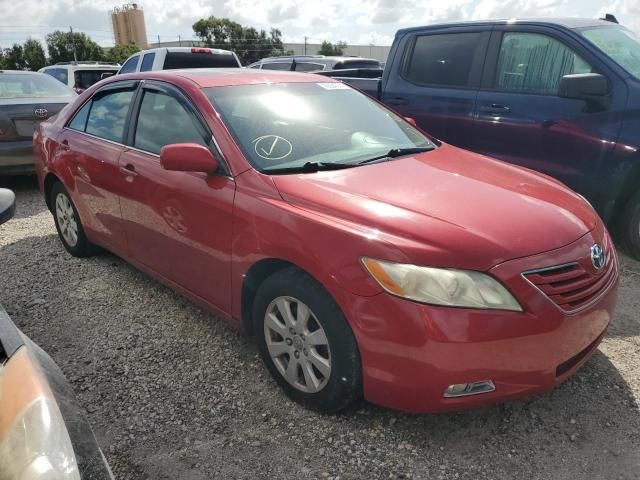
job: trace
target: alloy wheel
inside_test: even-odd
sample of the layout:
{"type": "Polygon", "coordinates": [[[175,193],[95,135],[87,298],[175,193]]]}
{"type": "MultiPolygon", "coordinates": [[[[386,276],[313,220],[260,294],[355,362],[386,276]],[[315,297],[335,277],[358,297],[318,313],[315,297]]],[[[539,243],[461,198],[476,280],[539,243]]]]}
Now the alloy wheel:
{"type": "Polygon", "coordinates": [[[325,331],[315,315],[304,303],[294,297],[282,296],[273,300],[267,308],[264,319],[264,331],[266,343],[269,354],[277,369],[290,385],[299,390],[306,393],[317,393],[325,387],[331,374],[331,357],[328,340],[325,331]]]}
{"type": "Polygon", "coordinates": [[[78,241],[78,223],[71,202],[66,194],[62,193],[58,193],[55,203],[56,217],[60,231],[66,243],[71,247],[75,247],[78,241]]]}

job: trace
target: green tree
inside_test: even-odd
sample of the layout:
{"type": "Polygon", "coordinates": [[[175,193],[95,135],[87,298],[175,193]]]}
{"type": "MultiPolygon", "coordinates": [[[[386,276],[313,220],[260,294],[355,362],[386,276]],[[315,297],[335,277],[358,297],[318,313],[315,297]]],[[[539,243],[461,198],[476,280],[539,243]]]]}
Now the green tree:
{"type": "Polygon", "coordinates": [[[140,48],[136,44],[132,43],[121,45],[117,45],[112,48],[106,53],[105,58],[108,61],[122,64],[133,54],[140,51],[140,48]]]}
{"type": "Polygon", "coordinates": [[[283,48],[281,39],[282,33],[277,29],[271,29],[269,33],[264,30],[257,30],[252,27],[245,27],[227,18],[217,18],[212,16],[198,20],[192,27],[196,35],[209,47],[227,49],[235,52],[243,64],[251,63],[276,52],[282,52],[283,48]]]}
{"type": "Polygon", "coordinates": [[[23,46],[23,54],[25,66],[32,71],[36,71],[45,66],[46,62],[45,52],[41,43],[37,40],[33,39],[28,39],[23,46]]]}
{"type": "Polygon", "coordinates": [[[327,41],[323,41],[320,49],[317,54],[332,56],[342,56],[345,50],[348,46],[346,42],[342,41],[337,42],[335,45],[327,41]]]}
{"type": "Polygon", "coordinates": [[[10,70],[24,70],[26,66],[24,55],[24,51],[22,46],[18,44],[15,44],[10,48],[5,49],[3,53],[4,68],[10,70]]]}
{"type": "Polygon", "coordinates": [[[100,46],[83,33],[55,31],[46,35],[46,42],[49,53],[50,63],[54,63],[74,60],[74,47],[78,61],[97,61],[104,60],[104,51],[100,46]]]}

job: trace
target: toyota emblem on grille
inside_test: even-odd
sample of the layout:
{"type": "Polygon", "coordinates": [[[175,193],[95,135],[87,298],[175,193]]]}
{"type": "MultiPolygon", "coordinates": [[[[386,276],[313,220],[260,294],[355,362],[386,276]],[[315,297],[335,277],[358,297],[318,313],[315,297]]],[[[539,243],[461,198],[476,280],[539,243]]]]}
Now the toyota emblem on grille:
{"type": "Polygon", "coordinates": [[[593,265],[597,270],[601,270],[605,266],[606,260],[606,256],[605,252],[603,248],[600,244],[594,244],[591,248],[591,260],[593,265]]]}
{"type": "Polygon", "coordinates": [[[42,119],[46,119],[48,116],[48,110],[45,108],[41,107],[34,109],[34,114],[36,118],[42,119]]]}

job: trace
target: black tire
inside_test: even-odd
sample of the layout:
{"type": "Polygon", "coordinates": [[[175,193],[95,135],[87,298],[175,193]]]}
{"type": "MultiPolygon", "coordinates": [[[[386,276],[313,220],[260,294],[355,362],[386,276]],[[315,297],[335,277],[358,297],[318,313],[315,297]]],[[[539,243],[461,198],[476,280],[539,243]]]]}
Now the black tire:
{"type": "MultiPolygon", "coordinates": [[[[336,303],[321,285],[306,273],[296,268],[292,267],[278,271],[266,279],[259,288],[254,299],[252,315],[254,328],[261,356],[272,376],[290,398],[301,405],[323,413],[334,413],[345,409],[362,397],[362,377],[359,350],[353,333],[344,315],[336,303]],[[269,352],[265,335],[265,316],[273,301],[279,297],[291,297],[304,303],[312,313],[311,321],[324,330],[328,344],[331,368],[324,385],[319,391],[312,393],[302,391],[291,384],[279,370],[269,352]]],[[[304,371],[301,365],[299,372],[302,378],[304,371]]],[[[284,358],[292,359],[286,353],[284,358]]]]}
{"type": "Polygon", "coordinates": [[[638,192],[632,196],[625,206],[623,215],[621,219],[620,230],[621,239],[626,249],[635,259],[640,260],[640,192],[638,192]]]}
{"type": "Polygon", "coordinates": [[[66,189],[60,182],[56,182],[51,189],[50,203],[58,236],[66,250],[72,255],[76,257],[87,257],[93,254],[94,251],[93,246],[88,240],[84,232],[80,217],[74,204],[66,189]],[[65,238],[57,212],[57,203],[59,196],[65,197],[69,204],[73,213],[73,219],[76,223],[77,227],[77,241],[73,244],[65,238]]]}

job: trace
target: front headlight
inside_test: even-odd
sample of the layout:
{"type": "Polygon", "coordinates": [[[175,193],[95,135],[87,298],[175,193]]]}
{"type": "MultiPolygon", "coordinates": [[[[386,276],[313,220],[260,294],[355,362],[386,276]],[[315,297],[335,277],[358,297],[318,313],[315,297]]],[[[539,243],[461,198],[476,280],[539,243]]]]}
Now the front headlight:
{"type": "Polygon", "coordinates": [[[361,262],[373,277],[388,293],[419,302],[437,305],[487,309],[494,309],[514,311],[522,311],[522,307],[507,289],[489,275],[474,271],[436,268],[395,263],[363,257],[361,262]]]}
{"type": "Polygon", "coordinates": [[[0,367],[0,479],[31,480],[80,480],[77,462],[68,432],[62,415],[47,382],[29,353],[25,345],[11,357],[4,367],[0,367]]]}

